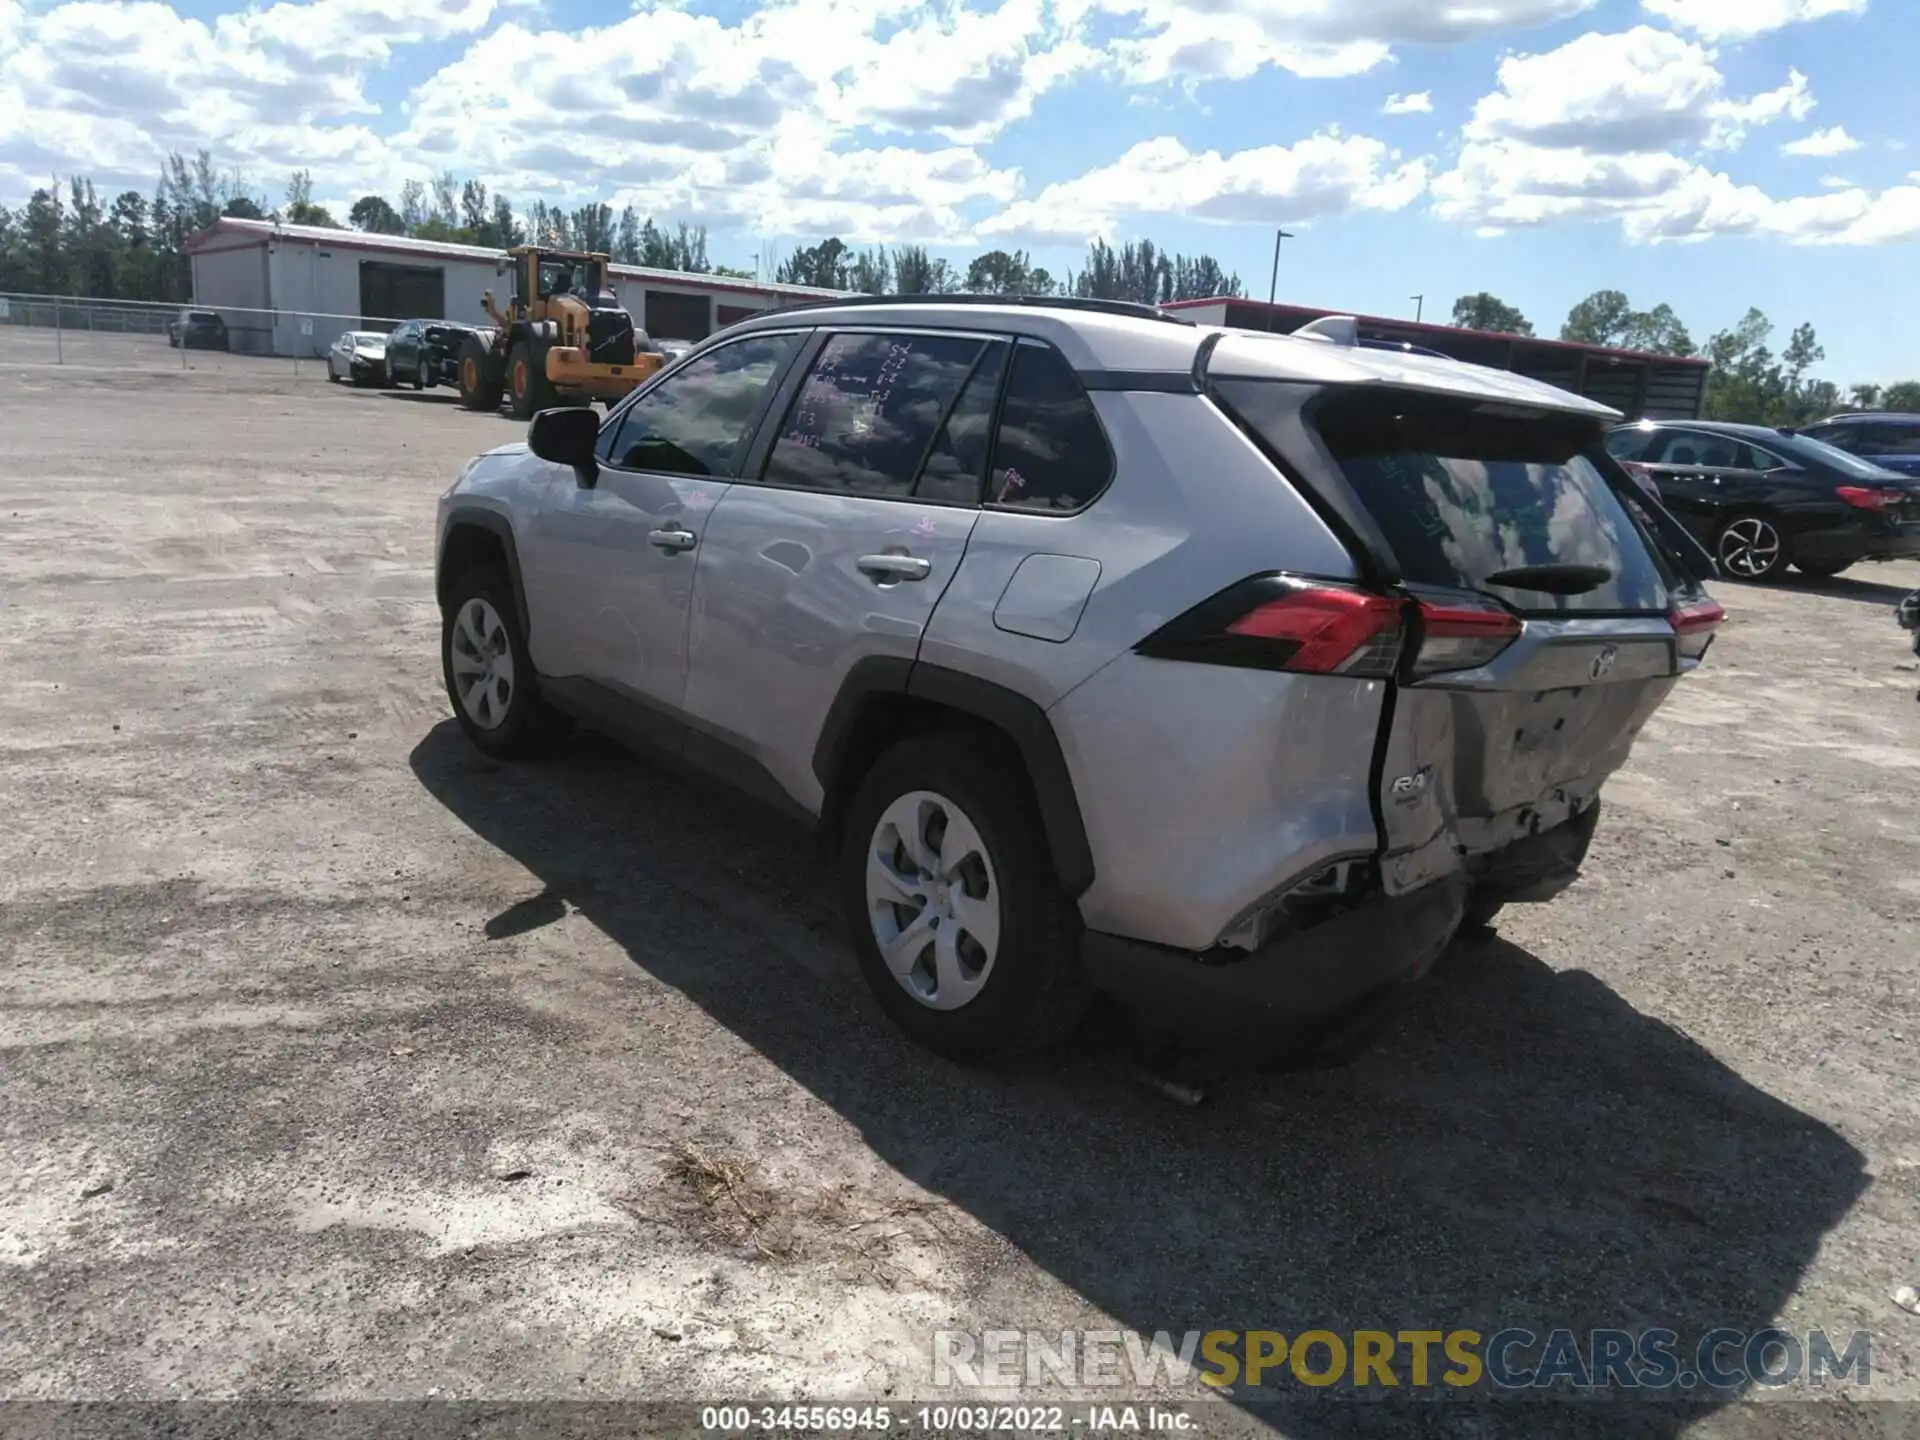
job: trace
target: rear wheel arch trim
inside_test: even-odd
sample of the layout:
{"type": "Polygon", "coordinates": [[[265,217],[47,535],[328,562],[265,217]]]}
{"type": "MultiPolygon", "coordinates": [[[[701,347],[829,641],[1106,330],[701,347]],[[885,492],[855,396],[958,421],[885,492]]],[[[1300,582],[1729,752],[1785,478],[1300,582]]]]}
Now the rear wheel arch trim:
{"type": "Polygon", "coordinates": [[[463,528],[473,528],[488,532],[499,542],[504,556],[505,566],[513,595],[516,616],[523,642],[531,636],[530,618],[517,555],[517,547],[511,523],[506,517],[488,509],[471,506],[452,510],[445,526],[438,559],[437,598],[445,602],[444,587],[458,577],[446,569],[446,555],[457,531],[463,528]]]}
{"type": "Polygon", "coordinates": [[[949,709],[992,726],[1011,740],[1026,766],[1058,880],[1068,898],[1077,898],[1093,884],[1095,868],[1072,777],[1051,721],[1042,707],[1016,691],[959,671],[894,657],[866,657],[852,666],[828,712],[814,750],[812,768],[827,797],[821,818],[830,830],[837,812],[834,797],[844,786],[851,745],[860,716],[875,700],[888,696],[918,700],[949,709]]]}

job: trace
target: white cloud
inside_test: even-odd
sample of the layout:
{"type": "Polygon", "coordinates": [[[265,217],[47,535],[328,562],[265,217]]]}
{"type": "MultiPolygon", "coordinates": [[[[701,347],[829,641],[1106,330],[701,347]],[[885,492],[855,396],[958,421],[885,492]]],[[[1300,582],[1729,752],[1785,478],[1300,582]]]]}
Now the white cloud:
{"type": "Polygon", "coordinates": [[[1749,126],[1763,125],[1787,115],[1804,116],[1813,105],[1805,77],[1794,71],[1783,88],[1743,101],[1727,99],[1725,79],[1708,50],[1670,33],[1643,26],[1621,33],[1590,33],[1546,53],[1508,57],[1498,67],[1499,88],[1478,101],[1465,134],[1468,141],[1517,141],[1536,146],[1577,149],[1603,154],[1627,154],[1701,145],[1737,146],[1749,126]]]}
{"type": "Polygon", "coordinates": [[[1420,44],[1443,45],[1560,22],[1591,9],[1598,0],[1079,0],[1110,14],[1128,17],[1140,33],[1120,39],[1112,48],[1122,75],[1139,84],[1175,78],[1243,79],[1270,65],[1310,79],[1362,74],[1391,61],[1397,46],[1420,44]]]}
{"type": "Polygon", "coordinates": [[[1390,116],[1433,113],[1434,107],[1430,92],[1424,91],[1405,95],[1391,94],[1382,107],[1381,114],[1390,116]]]}
{"type": "Polygon", "coordinates": [[[1223,155],[1217,151],[1191,152],[1180,140],[1167,136],[1135,145],[1112,164],[1047,187],[1031,199],[1019,201],[978,227],[978,233],[1030,244],[1078,244],[1095,237],[1111,237],[1123,217],[1161,215],[1232,224],[1291,224],[1358,209],[1399,210],[1415,202],[1427,187],[1428,165],[1422,160],[1407,162],[1379,140],[1327,131],[1289,146],[1266,146],[1223,155]]]}
{"type": "Polygon", "coordinates": [[[1866,14],[1871,0],[1641,0],[1646,12],[1712,41],[1748,39],[1790,25],[1840,15],[1866,14]]]}
{"type": "Polygon", "coordinates": [[[1846,177],[1829,174],[1821,177],[1819,182],[1822,187],[1829,190],[1852,190],[1860,188],[1856,182],[1846,177]]]}
{"type": "Polygon", "coordinates": [[[1455,168],[1433,179],[1434,211],[1441,218],[1488,233],[1560,223],[1611,222],[1633,243],[1698,242],[1720,236],[1765,235],[1804,245],[1875,245],[1920,239],[1920,186],[1904,186],[1876,193],[1852,185],[1820,195],[1780,199],[1698,162],[1663,152],[1608,156],[1496,140],[1467,145],[1455,168]]]}
{"type": "Polygon", "coordinates": [[[1782,145],[1781,152],[1789,156],[1828,158],[1862,149],[1862,143],[1847,133],[1843,125],[1816,130],[1803,138],[1782,145]]]}

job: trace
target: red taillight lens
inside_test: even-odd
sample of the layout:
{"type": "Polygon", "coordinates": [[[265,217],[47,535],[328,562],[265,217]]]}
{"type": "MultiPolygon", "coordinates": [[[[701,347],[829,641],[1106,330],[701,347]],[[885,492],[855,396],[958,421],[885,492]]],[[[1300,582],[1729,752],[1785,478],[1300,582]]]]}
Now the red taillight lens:
{"type": "Polygon", "coordinates": [[[1493,660],[1519,637],[1523,628],[1519,618],[1495,606],[1462,601],[1421,601],[1419,608],[1422,638],[1412,668],[1416,677],[1477,668],[1493,660]]]}
{"type": "Polygon", "coordinates": [[[1342,588],[1305,587],[1259,605],[1225,627],[1229,635],[1281,642],[1295,647],[1281,668],[1304,673],[1390,676],[1398,657],[1401,635],[1401,602],[1342,588]]]}
{"type": "Polygon", "coordinates": [[[1140,653],[1162,659],[1304,673],[1385,679],[1393,674],[1401,651],[1404,603],[1344,585],[1265,575],[1238,585],[1175,620],[1138,646],[1140,653]]]}
{"type": "Polygon", "coordinates": [[[1854,486],[1841,486],[1836,488],[1836,495],[1846,503],[1857,508],[1878,512],[1903,505],[1907,497],[1904,491],[1893,489],[1872,489],[1854,486]]]}
{"type": "Polygon", "coordinates": [[[1724,608],[1717,602],[1706,597],[1677,606],[1671,610],[1669,618],[1675,632],[1679,652],[1684,658],[1697,660],[1704,656],[1725,616],[1724,608]]]}

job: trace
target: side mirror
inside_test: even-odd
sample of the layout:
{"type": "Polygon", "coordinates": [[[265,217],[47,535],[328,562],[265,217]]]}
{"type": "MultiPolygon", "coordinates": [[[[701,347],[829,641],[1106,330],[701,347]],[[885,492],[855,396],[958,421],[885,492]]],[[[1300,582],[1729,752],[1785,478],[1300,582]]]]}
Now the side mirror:
{"type": "Polygon", "coordinates": [[[573,468],[582,486],[590,487],[597,481],[597,463],[595,452],[599,430],[599,415],[591,407],[563,407],[544,410],[536,414],[530,423],[528,433],[528,450],[541,459],[573,468]]]}

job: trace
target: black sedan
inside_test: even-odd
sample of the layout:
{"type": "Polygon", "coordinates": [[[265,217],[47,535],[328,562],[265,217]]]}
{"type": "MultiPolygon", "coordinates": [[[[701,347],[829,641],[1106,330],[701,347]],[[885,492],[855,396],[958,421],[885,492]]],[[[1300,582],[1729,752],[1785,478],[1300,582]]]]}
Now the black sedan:
{"type": "Polygon", "coordinates": [[[387,338],[386,359],[390,383],[397,385],[406,383],[420,389],[441,384],[458,385],[458,359],[464,339],[473,334],[489,340],[492,333],[477,327],[448,320],[407,320],[394,329],[387,338]]]}
{"type": "Polygon", "coordinates": [[[1833,577],[1857,562],[1920,557],[1920,479],[1903,476],[1807,436],[1767,427],[1698,421],[1645,421],[1611,431],[1606,447],[1636,478],[1655,487],[1666,509],[1701,538],[1730,577],[1752,580],[1774,580],[1791,565],[1811,577],[1833,577]]]}
{"type": "Polygon", "coordinates": [[[229,349],[229,336],[223,317],[212,310],[186,309],[169,321],[166,328],[169,346],[173,348],[201,348],[225,351],[229,349]]]}

